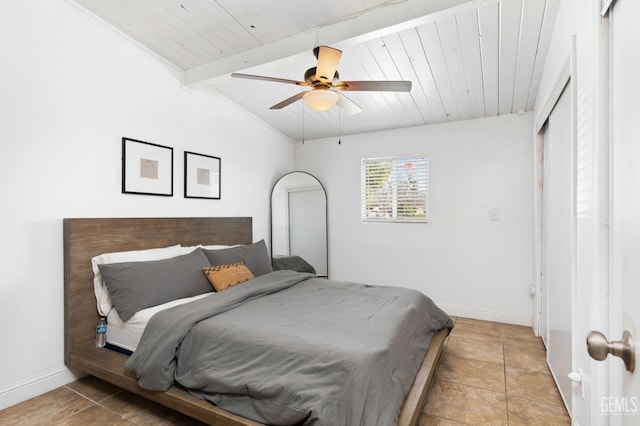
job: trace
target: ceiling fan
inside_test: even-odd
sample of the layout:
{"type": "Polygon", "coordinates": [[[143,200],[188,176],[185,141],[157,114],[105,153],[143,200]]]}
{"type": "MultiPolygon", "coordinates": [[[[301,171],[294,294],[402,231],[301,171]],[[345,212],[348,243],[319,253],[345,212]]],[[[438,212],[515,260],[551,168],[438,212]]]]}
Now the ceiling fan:
{"type": "Polygon", "coordinates": [[[349,113],[354,114],[361,112],[361,108],[343,94],[337,92],[356,91],[376,91],[407,92],[411,90],[412,85],[411,81],[339,81],[339,75],[337,67],[342,55],[342,51],[326,46],[320,46],[313,49],[317,60],[317,66],[310,68],[305,72],[303,81],[238,73],[232,73],[231,77],[261,80],[310,87],[311,90],[301,92],[274,105],[269,109],[281,109],[303,98],[313,110],[326,111],[337,105],[349,113]]]}

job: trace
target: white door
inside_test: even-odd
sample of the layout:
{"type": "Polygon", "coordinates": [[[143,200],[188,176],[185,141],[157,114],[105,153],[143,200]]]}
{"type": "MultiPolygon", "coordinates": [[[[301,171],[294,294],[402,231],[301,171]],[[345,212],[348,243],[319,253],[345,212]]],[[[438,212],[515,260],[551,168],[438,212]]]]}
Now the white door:
{"type": "MultiPolygon", "coordinates": [[[[612,204],[612,268],[611,311],[612,325],[607,336],[611,340],[620,340],[624,330],[630,331],[637,342],[640,338],[640,106],[640,85],[638,81],[640,74],[640,48],[638,44],[640,37],[640,2],[636,0],[618,0],[610,10],[611,38],[611,102],[612,186],[611,190],[612,204]]],[[[603,398],[600,409],[610,414],[611,424],[640,425],[640,366],[636,365],[634,373],[626,371],[620,359],[609,356],[606,362],[610,363],[612,373],[611,398],[603,398]]]]}
{"type": "Polygon", "coordinates": [[[568,86],[560,97],[549,117],[544,139],[544,171],[545,179],[543,191],[543,247],[547,251],[543,255],[543,286],[546,284],[546,293],[543,287],[543,299],[546,303],[547,338],[545,342],[547,346],[547,360],[568,410],[572,408],[572,386],[568,376],[572,369],[572,209],[572,162],[571,113],[571,93],[568,86]]]}

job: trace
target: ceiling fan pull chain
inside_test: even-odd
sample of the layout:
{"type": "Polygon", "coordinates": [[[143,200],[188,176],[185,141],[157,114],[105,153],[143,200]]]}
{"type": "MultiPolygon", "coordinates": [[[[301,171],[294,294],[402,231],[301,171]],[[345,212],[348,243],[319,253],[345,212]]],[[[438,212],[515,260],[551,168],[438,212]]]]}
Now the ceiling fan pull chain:
{"type": "Polygon", "coordinates": [[[338,140],[338,144],[341,145],[341,112],[339,107],[338,109],[338,134],[339,138],[338,140]]]}

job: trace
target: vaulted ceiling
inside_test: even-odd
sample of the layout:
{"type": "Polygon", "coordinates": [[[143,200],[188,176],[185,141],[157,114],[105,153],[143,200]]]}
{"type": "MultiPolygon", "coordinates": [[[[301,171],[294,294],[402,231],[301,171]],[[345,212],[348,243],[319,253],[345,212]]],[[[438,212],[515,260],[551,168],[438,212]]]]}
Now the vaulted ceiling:
{"type": "Polygon", "coordinates": [[[532,110],[554,22],[559,0],[318,0],[74,0],[79,4],[183,71],[185,85],[197,90],[218,92],[295,141],[507,114],[532,110]],[[271,106],[305,89],[291,84],[232,78],[232,71],[295,80],[304,80],[304,72],[317,64],[312,51],[316,45],[328,45],[344,51],[338,67],[340,80],[410,80],[413,89],[406,93],[382,92],[348,92],[348,98],[362,108],[362,112],[352,115],[337,107],[325,112],[312,111],[301,100],[279,110],[269,110],[271,106]]]}

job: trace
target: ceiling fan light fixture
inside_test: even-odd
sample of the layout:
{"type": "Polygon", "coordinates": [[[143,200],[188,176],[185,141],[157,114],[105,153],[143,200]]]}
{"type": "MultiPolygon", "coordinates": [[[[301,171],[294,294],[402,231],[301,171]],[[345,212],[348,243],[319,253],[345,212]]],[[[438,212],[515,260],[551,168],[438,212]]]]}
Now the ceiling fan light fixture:
{"type": "Polygon", "coordinates": [[[336,105],[339,99],[339,95],[333,91],[329,90],[316,89],[305,93],[303,96],[304,100],[310,108],[319,111],[326,111],[330,109],[336,105]]]}
{"type": "Polygon", "coordinates": [[[319,46],[313,50],[317,60],[317,66],[309,68],[304,75],[304,81],[299,81],[288,79],[238,73],[231,73],[232,77],[276,82],[300,86],[311,87],[311,91],[302,91],[270,107],[271,110],[279,110],[303,98],[311,110],[326,111],[337,105],[350,114],[356,114],[362,111],[360,107],[343,95],[339,95],[338,92],[348,91],[361,92],[373,91],[392,92],[410,92],[412,87],[411,81],[340,81],[337,67],[342,55],[342,51],[326,46],[319,46]]]}

